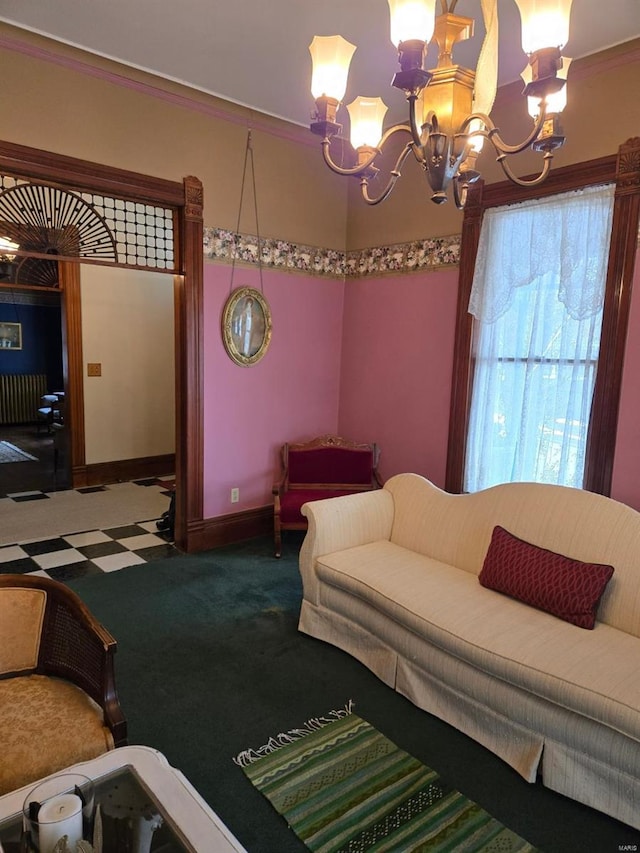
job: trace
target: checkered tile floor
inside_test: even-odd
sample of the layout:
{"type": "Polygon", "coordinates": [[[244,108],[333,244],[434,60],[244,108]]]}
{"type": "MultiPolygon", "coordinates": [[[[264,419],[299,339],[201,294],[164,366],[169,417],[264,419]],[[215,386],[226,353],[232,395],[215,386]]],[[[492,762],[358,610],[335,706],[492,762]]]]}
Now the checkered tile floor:
{"type": "MultiPolygon", "coordinates": [[[[25,541],[17,544],[0,546],[0,574],[17,573],[33,573],[51,577],[62,582],[94,574],[113,571],[129,566],[178,555],[179,551],[157,531],[156,519],[108,529],[97,529],[52,538],[25,541]]],[[[46,493],[34,493],[6,496],[19,500],[36,500],[46,498],[46,493]]],[[[104,487],[77,490],[86,494],[104,487]]],[[[141,485],[147,485],[152,481],[137,481],[141,485]]]]}

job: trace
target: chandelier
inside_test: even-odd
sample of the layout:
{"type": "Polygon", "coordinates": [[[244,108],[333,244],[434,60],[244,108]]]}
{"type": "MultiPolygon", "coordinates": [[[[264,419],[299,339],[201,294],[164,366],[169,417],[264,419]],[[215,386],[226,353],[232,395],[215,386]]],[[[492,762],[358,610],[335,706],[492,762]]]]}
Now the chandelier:
{"type": "Polygon", "coordinates": [[[344,142],[336,114],[346,90],[349,65],[356,47],[340,36],[314,37],[310,49],[313,65],[311,90],[317,106],[310,129],[320,136],[325,163],[337,174],[359,178],[362,195],[366,204],[376,205],[388,197],[401,174],[400,170],[407,157],[412,153],[428,177],[434,203],[446,202],[450,186],[456,206],[463,208],[469,185],[480,177],[475,164],[485,139],[492,145],[505,175],[516,184],[528,187],[542,182],[549,172],[554,152],[564,141],[558,117],[566,102],[566,75],[570,61],[560,54],[568,39],[571,0],[515,0],[520,12],[522,45],[529,63],[522,75],[533,125],[527,137],[518,144],[507,144],[489,116],[497,91],[498,31],[497,0],[481,0],[486,34],[475,71],[453,64],[452,51],[456,43],[473,35],[474,19],[453,14],[457,0],[440,0],[441,12],[434,20],[436,0],[389,0],[391,40],[397,47],[400,67],[391,84],[405,93],[409,109],[409,124],[394,124],[383,132],[383,121],[387,108],[381,98],[359,97],[347,106],[350,117],[350,143],[355,152],[354,165],[344,166],[334,161],[331,154],[332,139],[344,142]],[[368,184],[380,171],[375,162],[396,133],[408,137],[380,194],[371,198],[368,184]],[[542,154],[541,172],[531,179],[518,178],[506,158],[530,148],[542,154]],[[433,40],[438,46],[437,66],[430,71],[423,68],[428,45],[433,40]]]}

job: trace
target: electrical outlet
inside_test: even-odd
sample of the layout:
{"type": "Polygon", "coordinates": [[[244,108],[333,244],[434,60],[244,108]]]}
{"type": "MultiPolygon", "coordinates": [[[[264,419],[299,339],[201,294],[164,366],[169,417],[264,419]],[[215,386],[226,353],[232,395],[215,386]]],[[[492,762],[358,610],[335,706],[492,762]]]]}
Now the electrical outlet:
{"type": "Polygon", "coordinates": [[[239,502],[239,488],[235,487],[231,489],[231,498],[230,496],[231,503],[235,503],[239,502]]]}

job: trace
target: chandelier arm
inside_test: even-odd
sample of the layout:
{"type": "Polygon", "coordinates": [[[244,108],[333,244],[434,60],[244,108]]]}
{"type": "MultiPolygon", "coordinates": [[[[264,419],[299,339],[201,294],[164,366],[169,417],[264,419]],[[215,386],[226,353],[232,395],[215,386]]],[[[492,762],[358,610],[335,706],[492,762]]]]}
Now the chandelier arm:
{"type": "Polygon", "coordinates": [[[392,125],[386,130],[378,144],[378,148],[381,149],[383,148],[387,141],[394,133],[399,132],[404,132],[411,135],[411,126],[404,124],[396,124],[392,125]]]}
{"type": "MultiPolygon", "coordinates": [[[[407,125],[398,124],[390,126],[382,137],[377,146],[372,150],[372,154],[364,161],[351,168],[341,167],[332,160],[330,153],[331,138],[325,137],[321,142],[324,160],[331,170],[343,176],[359,176],[364,174],[371,169],[376,158],[381,152],[388,139],[396,132],[403,132],[411,134],[411,128],[407,125]]],[[[406,156],[404,152],[397,161],[396,170],[406,156]]]]}
{"type": "MultiPolygon", "coordinates": [[[[398,170],[408,155],[409,151],[413,153],[416,160],[420,165],[424,166],[425,161],[422,151],[422,147],[416,143],[413,139],[406,144],[399,157],[393,170],[398,170]]],[[[410,127],[406,125],[399,125],[395,126],[398,130],[402,129],[406,131],[409,135],[413,136],[410,127]]],[[[379,146],[382,147],[382,142],[379,146]]]]}
{"type": "Polygon", "coordinates": [[[325,137],[321,142],[324,160],[331,170],[339,175],[348,176],[358,176],[368,168],[372,166],[373,162],[380,152],[379,149],[375,149],[371,156],[365,162],[354,167],[348,168],[341,167],[332,160],[329,150],[331,142],[331,138],[325,137]]]}
{"type": "Polygon", "coordinates": [[[386,186],[380,195],[373,198],[368,195],[368,186],[369,180],[366,174],[361,179],[360,184],[362,196],[365,202],[370,205],[377,205],[386,199],[392,191],[398,179],[401,175],[400,169],[407,157],[414,150],[414,142],[408,142],[400,154],[393,169],[390,172],[390,177],[386,186]]]}
{"type": "Polygon", "coordinates": [[[475,180],[466,180],[463,175],[459,175],[452,181],[454,201],[457,210],[464,210],[467,199],[469,187],[475,180]]]}
{"type": "Polygon", "coordinates": [[[368,180],[365,176],[361,179],[360,183],[362,198],[368,205],[373,206],[383,202],[391,193],[400,174],[397,173],[391,177],[384,190],[379,196],[372,198],[368,195],[368,180]]]}
{"type": "Polygon", "coordinates": [[[426,133],[418,128],[417,111],[416,102],[417,104],[417,95],[410,94],[406,96],[409,102],[410,130],[415,146],[420,149],[424,149],[435,120],[437,125],[437,119],[433,111],[429,111],[426,122],[421,126],[429,128],[426,133]]]}
{"type": "Polygon", "coordinates": [[[453,189],[454,201],[455,205],[458,210],[463,210],[466,202],[467,190],[467,186],[460,187],[460,182],[456,179],[454,179],[453,184],[453,189]]]}
{"type": "Polygon", "coordinates": [[[426,165],[425,160],[423,148],[419,146],[412,142],[411,145],[411,149],[414,155],[416,160],[422,167],[426,169],[426,165]]]}
{"type": "Polygon", "coordinates": [[[505,155],[502,155],[496,159],[500,164],[505,174],[509,180],[518,185],[524,187],[530,187],[538,185],[544,181],[550,170],[551,166],[551,162],[554,156],[552,151],[546,151],[543,156],[543,166],[540,172],[536,177],[529,180],[522,179],[515,175],[509,166],[505,155]]]}
{"type": "Polygon", "coordinates": [[[499,130],[488,115],[481,113],[473,113],[468,116],[461,125],[460,132],[463,133],[475,119],[483,123],[488,130],[473,131],[469,134],[469,138],[480,136],[488,139],[499,154],[513,154],[520,153],[530,146],[540,135],[547,117],[546,104],[542,101],[540,112],[528,137],[521,143],[514,145],[510,145],[504,142],[500,136],[499,130]]]}

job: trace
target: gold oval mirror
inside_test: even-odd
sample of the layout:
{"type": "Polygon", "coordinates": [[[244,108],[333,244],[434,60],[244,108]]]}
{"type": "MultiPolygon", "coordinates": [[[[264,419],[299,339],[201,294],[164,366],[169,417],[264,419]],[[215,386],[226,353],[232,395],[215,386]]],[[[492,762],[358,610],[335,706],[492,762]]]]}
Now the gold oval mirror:
{"type": "Polygon", "coordinates": [[[249,287],[243,287],[232,291],[225,304],[222,316],[222,335],[225,348],[232,361],[241,366],[252,366],[262,359],[268,348],[271,337],[272,326],[270,309],[263,295],[259,290],[249,287]]]}

